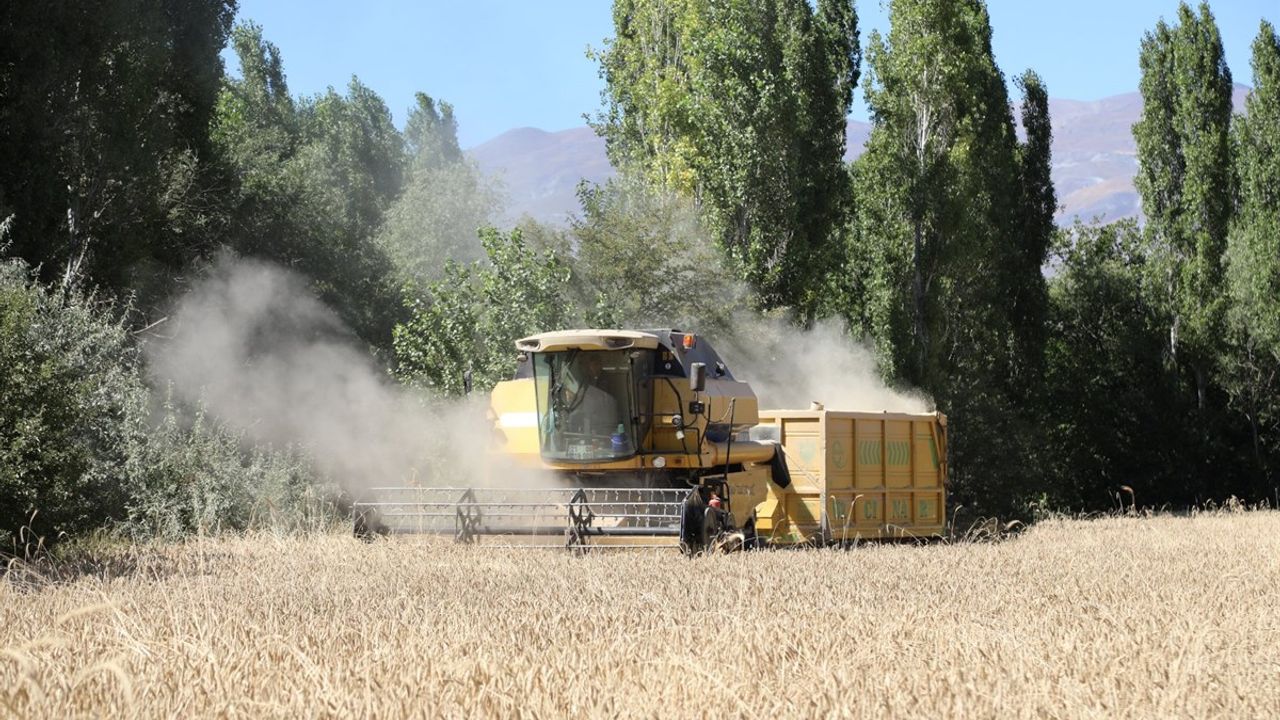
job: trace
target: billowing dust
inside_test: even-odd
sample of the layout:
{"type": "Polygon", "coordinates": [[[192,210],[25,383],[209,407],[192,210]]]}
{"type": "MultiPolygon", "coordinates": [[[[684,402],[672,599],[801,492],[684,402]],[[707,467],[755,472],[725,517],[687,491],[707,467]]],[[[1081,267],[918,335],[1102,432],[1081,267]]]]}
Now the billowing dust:
{"type": "Polygon", "coordinates": [[[147,349],[156,384],[170,385],[175,396],[189,404],[202,403],[208,411],[258,443],[299,447],[311,455],[319,469],[348,490],[403,484],[466,486],[542,482],[531,470],[518,472],[507,464],[498,464],[489,448],[496,431],[487,416],[487,399],[482,394],[463,401],[418,395],[399,385],[380,369],[335,315],[309,291],[303,278],[277,267],[250,260],[223,258],[175,307],[169,339],[153,341],[147,349]]]}
{"type": "MultiPolygon", "coordinates": [[[[497,436],[483,393],[463,401],[424,396],[407,390],[383,372],[335,315],[316,298],[302,277],[259,261],[222,258],[176,306],[168,339],[153,340],[147,348],[154,380],[190,406],[201,402],[211,414],[244,433],[252,442],[301,448],[312,456],[321,471],[349,490],[391,485],[554,485],[548,474],[515,468],[491,451],[497,436]]],[[[732,323],[734,330],[712,340],[737,378],[751,383],[764,408],[807,408],[815,400],[834,410],[928,412],[932,405],[924,396],[892,390],[880,379],[871,352],[848,339],[836,323],[821,323],[809,331],[796,329],[780,319],[743,318],[732,323]]]]}
{"type": "Polygon", "coordinates": [[[814,402],[822,403],[827,409],[921,413],[933,411],[933,402],[921,392],[897,390],[888,386],[880,376],[873,353],[864,345],[848,338],[836,320],[824,320],[808,330],[796,328],[781,318],[742,317],[735,318],[732,331],[722,338],[711,339],[736,379],[747,381],[756,392],[762,409],[806,409],[814,402]]]}

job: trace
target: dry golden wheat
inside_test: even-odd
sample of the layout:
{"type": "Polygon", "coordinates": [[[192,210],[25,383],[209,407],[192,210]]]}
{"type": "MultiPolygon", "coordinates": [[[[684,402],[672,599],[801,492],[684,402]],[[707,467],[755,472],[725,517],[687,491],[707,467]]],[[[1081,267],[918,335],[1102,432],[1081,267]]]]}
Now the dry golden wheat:
{"type": "Polygon", "coordinates": [[[364,544],[342,536],[284,537],[264,535],[132,548],[105,571],[53,582],[37,582],[15,569],[0,585],[0,716],[168,717],[625,716],[1085,717],[1280,716],[1280,512],[1046,522],[1005,543],[868,547],[850,551],[759,552],[688,560],[673,554],[642,553],[575,556],[556,552],[485,550],[406,539],[364,544]]]}

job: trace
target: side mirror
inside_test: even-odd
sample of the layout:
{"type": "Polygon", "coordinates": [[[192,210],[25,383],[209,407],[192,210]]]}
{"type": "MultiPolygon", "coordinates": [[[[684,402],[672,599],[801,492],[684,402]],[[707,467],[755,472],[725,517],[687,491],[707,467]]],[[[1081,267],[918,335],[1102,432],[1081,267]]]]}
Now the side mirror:
{"type": "Polygon", "coordinates": [[[695,362],[690,365],[689,379],[690,383],[690,389],[694,392],[700,392],[705,390],[706,382],[706,367],[705,363],[699,362],[695,362]]]}

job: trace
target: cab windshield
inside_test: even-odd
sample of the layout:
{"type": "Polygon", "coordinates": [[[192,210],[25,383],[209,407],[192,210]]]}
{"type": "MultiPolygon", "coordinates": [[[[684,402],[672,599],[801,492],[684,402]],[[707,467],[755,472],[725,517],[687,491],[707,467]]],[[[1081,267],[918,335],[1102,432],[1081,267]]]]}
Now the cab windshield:
{"type": "Polygon", "coordinates": [[[622,459],[635,455],[633,386],[628,351],[604,351],[570,350],[561,352],[535,354],[533,363],[537,397],[541,454],[545,459],[586,462],[622,459]]]}

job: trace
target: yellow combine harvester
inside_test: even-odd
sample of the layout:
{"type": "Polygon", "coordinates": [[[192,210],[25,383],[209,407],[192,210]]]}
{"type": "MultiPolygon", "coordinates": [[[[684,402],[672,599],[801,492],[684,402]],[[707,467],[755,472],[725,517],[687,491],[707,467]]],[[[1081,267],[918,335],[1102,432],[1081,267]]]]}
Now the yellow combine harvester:
{"type": "Polygon", "coordinates": [[[760,410],[750,385],[737,380],[705,338],[677,330],[574,330],[539,334],[517,341],[518,363],[514,379],[497,384],[491,395],[491,412],[498,440],[494,451],[531,479],[517,487],[388,487],[371,489],[356,505],[356,533],[450,533],[464,543],[491,536],[575,547],[678,545],[686,552],[771,544],[824,544],[866,539],[939,536],[945,520],[946,416],[829,410],[816,404],[809,410],[760,410]]]}

